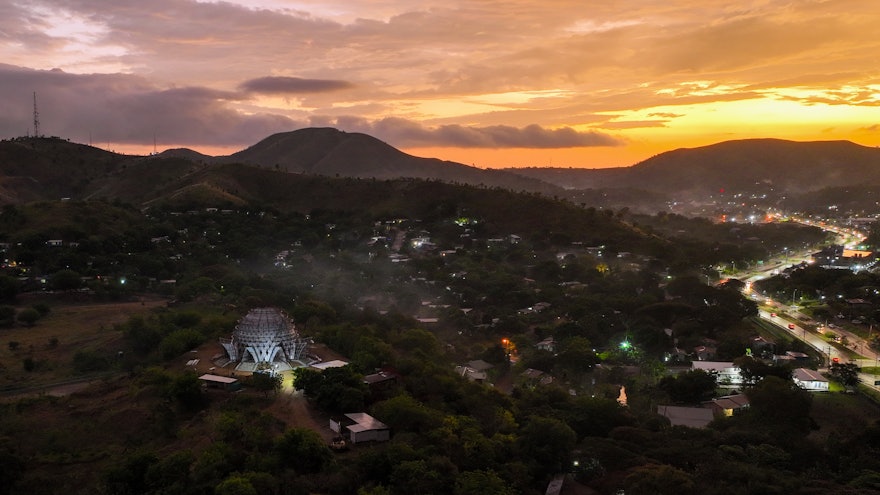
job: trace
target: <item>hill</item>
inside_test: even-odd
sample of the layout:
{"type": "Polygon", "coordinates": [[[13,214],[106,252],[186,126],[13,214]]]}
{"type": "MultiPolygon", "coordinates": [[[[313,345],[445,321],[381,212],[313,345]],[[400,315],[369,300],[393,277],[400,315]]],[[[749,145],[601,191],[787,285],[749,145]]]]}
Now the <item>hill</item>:
{"type": "Polygon", "coordinates": [[[454,162],[412,156],[366,134],[345,132],[330,128],[308,128],[290,132],[275,134],[244,150],[217,160],[226,163],[240,163],[260,166],[289,172],[333,176],[384,179],[407,177],[460,183],[548,193],[556,192],[557,188],[548,184],[507,172],[495,170],[484,170],[454,162]]]}
{"type": "Polygon", "coordinates": [[[720,190],[749,192],[771,190],[780,194],[805,192],[827,187],[835,187],[862,184],[880,184],[880,149],[861,146],[847,141],[797,142],[774,139],[751,139],[724,142],[704,147],[676,150],[663,153],[630,167],[607,169],[548,169],[536,168],[507,170],[521,175],[546,181],[567,189],[631,188],[665,193],[670,195],[707,194],[720,190]]]}
{"type": "MultiPolygon", "coordinates": [[[[240,199],[228,192],[237,190],[272,189],[274,184],[254,184],[254,179],[267,176],[256,171],[260,168],[284,173],[377,179],[415,178],[556,195],[562,189],[541,181],[502,171],[483,170],[457,163],[408,155],[370,136],[324,128],[310,128],[271,136],[244,150],[229,156],[213,157],[187,149],[175,149],[151,156],[127,156],[55,138],[22,138],[0,142],[0,202],[10,204],[65,198],[80,199],[103,198],[141,204],[162,198],[199,197],[209,200],[216,195],[226,202],[239,203],[240,199]],[[192,175],[205,178],[211,177],[212,181],[200,184],[192,175]]],[[[270,173],[270,180],[277,181],[277,175],[270,173]]]]}
{"type": "MultiPolygon", "coordinates": [[[[795,142],[772,139],[730,141],[693,149],[680,149],[660,154],[631,167],[608,169],[573,169],[547,168],[484,170],[457,163],[408,155],[369,135],[326,128],[311,128],[272,135],[248,148],[228,156],[211,157],[186,149],[176,149],[149,156],[127,156],[56,138],[22,138],[0,142],[0,203],[12,204],[64,198],[118,200],[138,205],[161,203],[238,205],[254,201],[287,209],[291,192],[290,176],[321,176],[381,180],[411,178],[528,192],[566,198],[578,204],[615,209],[625,207],[647,211],[662,209],[670,201],[703,200],[724,189],[728,194],[743,193],[774,200],[820,189],[880,184],[880,150],[842,141],[816,142],[795,142]]],[[[346,201],[331,192],[336,201],[346,201]]]]}

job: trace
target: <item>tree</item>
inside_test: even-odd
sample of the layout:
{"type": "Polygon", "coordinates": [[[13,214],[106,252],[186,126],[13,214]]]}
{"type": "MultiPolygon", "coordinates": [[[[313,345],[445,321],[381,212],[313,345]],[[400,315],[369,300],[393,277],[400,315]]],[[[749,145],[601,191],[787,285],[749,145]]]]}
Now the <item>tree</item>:
{"type": "Polygon", "coordinates": [[[64,269],[58,271],[50,277],[50,287],[55,290],[66,291],[75,290],[81,287],[82,282],[81,275],[76,271],[68,269],[64,269]]]}
{"type": "Polygon", "coordinates": [[[830,370],[831,377],[846,387],[855,387],[859,382],[859,378],[858,374],[862,369],[855,363],[845,363],[835,362],[831,364],[829,371],[830,370]]]}
{"type": "Polygon", "coordinates": [[[188,371],[173,377],[171,382],[167,387],[166,392],[172,398],[176,399],[183,408],[190,411],[195,411],[201,409],[207,405],[207,398],[202,389],[202,385],[196,373],[188,371]]]}
{"type": "Polygon", "coordinates": [[[768,376],[754,386],[745,391],[751,405],[742,416],[753,425],[774,430],[778,432],[786,430],[804,434],[808,433],[812,425],[810,414],[812,398],[808,393],[791,382],[774,376],[768,376]]]}
{"type": "Polygon", "coordinates": [[[293,428],[286,431],[276,443],[274,451],[281,466],[291,466],[300,474],[317,473],[329,465],[333,457],[332,453],[319,434],[313,430],[302,428],[293,428]]]}
{"type": "Polygon", "coordinates": [[[36,321],[40,318],[40,313],[36,310],[32,308],[24,308],[17,314],[16,319],[20,322],[24,324],[29,327],[34,325],[36,321]]]}
{"type": "Polygon", "coordinates": [[[277,394],[282,389],[282,376],[280,375],[262,372],[253,373],[249,383],[256,390],[264,392],[267,397],[270,392],[277,394]]]}
{"type": "Polygon", "coordinates": [[[455,480],[455,495],[485,495],[490,493],[494,495],[513,495],[513,491],[494,471],[490,470],[488,471],[466,471],[458,475],[455,480]]]}
{"type": "Polygon", "coordinates": [[[19,288],[21,284],[18,279],[5,275],[0,275],[0,301],[7,302],[14,302],[19,292],[19,288]]]}
{"type": "Polygon", "coordinates": [[[563,367],[573,372],[585,372],[593,369],[593,367],[598,361],[596,354],[589,340],[583,337],[576,336],[562,343],[560,352],[558,356],[559,364],[563,367]]]}
{"type": "Polygon", "coordinates": [[[698,404],[703,401],[711,399],[717,386],[716,380],[716,376],[703,370],[693,370],[674,376],[666,376],[660,380],[658,387],[667,393],[672,401],[679,403],[698,404]]]}
{"type": "Polygon", "coordinates": [[[695,492],[695,487],[692,477],[685,472],[667,465],[647,465],[636,468],[624,481],[625,493],[636,495],[688,495],[695,492]]]}
{"type": "Polygon", "coordinates": [[[533,417],[523,429],[519,441],[521,450],[525,458],[531,459],[537,463],[537,467],[546,474],[559,471],[568,465],[568,460],[577,438],[576,433],[566,424],[558,419],[543,417],[533,417]]]}
{"type": "Polygon", "coordinates": [[[744,382],[748,384],[754,384],[769,376],[775,376],[787,381],[791,381],[792,372],[790,368],[783,366],[778,366],[766,363],[762,361],[749,356],[743,356],[734,360],[734,364],[740,369],[744,382]]]}
{"type": "Polygon", "coordinates": [[[258,495],[257,491],[248,479],[244,477],[235,475],[228,478],[216,486],[214,490],[214,495],[258,495]]]}

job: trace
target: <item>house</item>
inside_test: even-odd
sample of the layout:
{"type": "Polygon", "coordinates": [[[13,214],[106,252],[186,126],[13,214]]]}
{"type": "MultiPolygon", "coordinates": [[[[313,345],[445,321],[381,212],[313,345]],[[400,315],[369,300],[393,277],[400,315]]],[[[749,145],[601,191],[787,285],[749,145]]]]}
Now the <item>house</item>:
{"type": "Polygon", "coordinates": [[[738,386],[743,383],[743,378],[740,369],[731,362],[699,361],[692,361],[692,370],[702,370],[716,375],[716,381],[720,387],[729,387],[738,386]]]}
{"type": "Polygon", "coordinates": [[[796,385],[805,390],[810,391],[829,391],[829,380],[816,371],[805,368],[798,368],[793,371],[792,379],[796,385]]]}
{"type": "Polygon", "coordinates": [[[463,377],[470,381],[474,382],[481,383],[485,382],[489,375],[484,371],[478,371],[468,366],[456,366],[455,371],[458,375],[463,377]]]}
{"type": "Polygon", "coordinates": [[[379,391],[386,390],[395,386],[400,375],[390,371],[380,371],[376,373],[363,376],[363,381],[371,391],[379,391]]]}
{"type": "Polygon", "coordinates": [[[353,444],[361,443],[369,441],[388,441],[390,438],[390,430],[388,426],[369,415],[365,413],[346,413],[343,417],[336,419],[331,418],[329,422],[330,429],[335,432],[346,438],[353,444]]]}
{"type": "Polygon", "coordinates": [[[556,342],[553,337],[548,337],[534,345],[536,349],[552,352],[556,352],[556,342]]]}
{"type": "Polygon", "coordinates": [[[495,366],[483,360],[473,360],[467,363],[467,367],[479,371],[485,372],[494,367],[495,366]]]}
{"type": "Polygon", "coordinates": [[[810,357],[806,354],[801,352],[793,351],[786,351],[785,355],[790,357],[794,360],[799,361],[808,361],[810,357]]]}
{"type": "Polygon", "coordinates": [[[712,410],[715,416],[731,416],[750,406],[749,405],[749,401],[745,394],[737,394],[733,395],[724,396],[708,401],[702,403],[703,407],[712,410]]]}
{"type": "Polygon", "coordinates": [[[693,428],[705,428],[714,418],[714,412],[710,409],[699,407],[693,407],[671,406],[659,405],[657,410],[658,414],[668,418],[673,426],[685,426],[693,428]]]}
{"type": "Polygon", "coordinates": [[[533,386],[540,385],[548,385],[553,382],[554,379],[552,375],[547,374],[542,371],[530,368],[529,368],[520,375],[525,379],[525,381],[533,386]]]}

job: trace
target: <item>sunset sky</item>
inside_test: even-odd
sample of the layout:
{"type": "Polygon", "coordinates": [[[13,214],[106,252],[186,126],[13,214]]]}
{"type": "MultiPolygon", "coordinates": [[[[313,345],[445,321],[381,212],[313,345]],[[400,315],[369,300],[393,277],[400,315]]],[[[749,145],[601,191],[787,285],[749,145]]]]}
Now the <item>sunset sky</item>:
{"type": "Polygon", "coordinates": [[[528,166],[599,167],[631,165],[663,151],[735,139],[769,137],[797,140],[850,140],[867,146],[880,146],[880,3],[876,0],[625,0],[617,1],[569,0],[246,0],[222,2],[171,0],[0,0],[0,138],[33,134],[33,92],[37,93],[41,133],[128,153],[148,153],[173,147],[188,147],[207,154],[230,154],[277,132],[322,125],[371,134],[409,153],[452,160],[481,167],[528,166]]]}

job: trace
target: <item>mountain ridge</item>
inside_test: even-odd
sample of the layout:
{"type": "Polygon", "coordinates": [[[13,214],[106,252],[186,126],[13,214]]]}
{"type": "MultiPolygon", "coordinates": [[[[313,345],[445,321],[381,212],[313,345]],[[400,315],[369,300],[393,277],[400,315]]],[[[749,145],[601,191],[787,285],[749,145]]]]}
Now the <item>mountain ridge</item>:
{"type": "Polygon", "coordinates": [[[755,139],[726,141],[703,147],[670,150],[628,167],[605,169],[541,168],[511,169],[482,169],[458,163],[409,155],[367,134],[343,132],[332,128],[310,128],[274,134],[243,150],[226,156],[208,156],[183,147],[148,156],[123,155],[56,138],[20,138],[0,142],[0,203],[15,203],[66,198],[81,199],[101,198],[116,199],[137,204],[154,203],[162,198],[197,197],[205,201],[236,203],[259,200],[259,189],[272,190],[280,176],[253,173],[257,169],[280,173],[381,180],[408,178],[543,194],[593,206],[620,207],[631,201],[645,200],[651,209],[667,200],[706,198],[721,190],[744,192],[756,191],[784,197],[827,187],[880,184],[880,149],[862,146],[848,141],[821,141],[799,142],[776,139],[755,139]],[[253,182],[247,175],[262,177],[263,184],[253,182]],[[238,196],[235,191],[245,191],[247,198],[238,196]]]}
{"type": "Polygon", "coordinates": [[[681,148],[661,153],[631,166],[605,169],[541,168],[517,169],[506,168],[505,170],[546,181],[567,189],[622,188],[642,188],[663,193],[686,192],[709,193],[723,189],[751,190],[757,184],[772,185],[776,190],[791,194],[807,192],[823,188],[867,183],[880,184],[880,149],[859,145],[850,141],[811,141],[803,142],[769,138],[725,141],[697,148],[681,148]]]}

